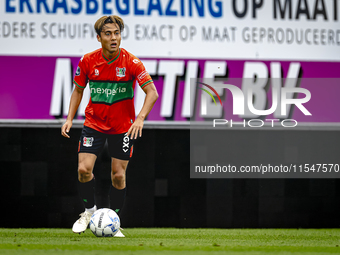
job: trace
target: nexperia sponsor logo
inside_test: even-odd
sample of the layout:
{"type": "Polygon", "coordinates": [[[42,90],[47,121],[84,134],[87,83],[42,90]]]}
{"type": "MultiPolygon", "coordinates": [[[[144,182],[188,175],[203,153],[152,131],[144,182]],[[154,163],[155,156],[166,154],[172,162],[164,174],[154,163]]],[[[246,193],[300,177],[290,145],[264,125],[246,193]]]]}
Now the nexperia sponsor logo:
{"type": "Polygon", "coordinates": [[[133,97],[133,90],[132,85],[133,81],[123,82],[116,83],[116,82],[94,81],[90,81],[89,83],[90,87],[91,97],[92,102],[97,103],[113,104],[117,101],[119,101],[130,98],[131,100],[133,97]]]}
{"type": "Polygon", "coordinates": [[[92,95],[93,94],[106,94],[107,98],[110,95],[115,95],[117,93],[122,93],[126,92],[126,88],[118,87],[117,89],[101,88],[91,88],[90,90],[92,95]]]}

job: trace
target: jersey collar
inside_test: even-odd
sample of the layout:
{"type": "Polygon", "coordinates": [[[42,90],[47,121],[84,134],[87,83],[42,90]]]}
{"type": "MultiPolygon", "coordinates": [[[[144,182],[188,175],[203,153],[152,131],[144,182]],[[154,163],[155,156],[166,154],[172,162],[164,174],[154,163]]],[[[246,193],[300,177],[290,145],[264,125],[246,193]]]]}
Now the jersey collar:
{"type": "Polygon", "coordinates": [[[116,60],[117,60],[120,55],[121,51],[120,47],[119,50],[119,51],[116,57],[112,59],[108,59],[103,53],[103,51],[101,52],[102,54],[102,56],[107,63],[108,64],[110,65],[111,64],[116,60]]]}

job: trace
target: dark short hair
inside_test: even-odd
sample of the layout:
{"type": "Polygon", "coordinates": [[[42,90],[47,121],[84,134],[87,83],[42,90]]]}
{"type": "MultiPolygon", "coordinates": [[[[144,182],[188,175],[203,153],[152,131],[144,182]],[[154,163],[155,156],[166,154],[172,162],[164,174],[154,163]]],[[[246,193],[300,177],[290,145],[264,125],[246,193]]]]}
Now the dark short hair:
{"type": "Polygon", "coordinates": [[[120,17],[116,15],[111,15],[109,16],[103,16],[97,20],[94,26],[96,32],[100,37],[100,33],[101,33],[103,28],[105,24],[114,23],[112,24],[117,24],[121,33],[124,29],[124,22],[121,17],[120,17]]]}

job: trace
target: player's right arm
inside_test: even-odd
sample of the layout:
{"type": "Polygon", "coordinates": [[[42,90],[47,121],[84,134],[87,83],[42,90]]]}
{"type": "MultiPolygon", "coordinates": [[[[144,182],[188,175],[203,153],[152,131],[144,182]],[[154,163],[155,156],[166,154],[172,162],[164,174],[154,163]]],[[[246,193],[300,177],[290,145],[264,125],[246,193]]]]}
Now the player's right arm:
{"type": "Polygon", "coordinates": [[[67,118],[65,124],[62,126],[61,131],[62,136],[66,137],[67,138],[71,138],[68,134],[72,126],[72,122],[75,115],[77,111],[83,96],[83,92],[85,88],[88,81],[87,74],[87,68],[86,59],[82,57],[77,68],[73,82],[75,86],[75,88],[73,91],[71,96],[69,110],[67,118]]]}
{"type": "Polygon", "coordinates": [[[83,90],[78,88],[76,85],[75,88],[71,96],[70,102],[69,111],[66,121],[62,127],[61,129],[61,133],[64,137],[69,138],[71,137],[68,134],[72,126],[72,122],[75,115],[82,99],[83,95],[83,90]]]}

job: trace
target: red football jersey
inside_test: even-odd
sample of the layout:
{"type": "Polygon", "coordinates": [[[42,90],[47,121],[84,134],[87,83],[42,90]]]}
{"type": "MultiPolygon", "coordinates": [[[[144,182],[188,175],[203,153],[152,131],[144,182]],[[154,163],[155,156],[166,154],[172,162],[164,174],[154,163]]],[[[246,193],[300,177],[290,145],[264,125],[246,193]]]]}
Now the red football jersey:
{"type": "Polygon", "coordinates": [[[134,87],[137,80],[142,89],[153,82],[141,61],[136,57],[121,47],[117,56],[113,59],[106,59],[101,48],[85,55],[80,61],[74,79],[74,83],[79,89],[84,89],[88,83],[90,87],[91,97],[85,111],[85,121],[84,125],[103,133],[112,134],[119,134],[127,132],[135,119],[134,98],[134,87]]]}

